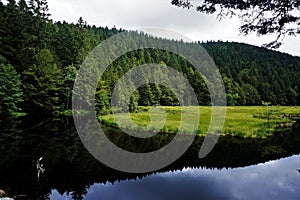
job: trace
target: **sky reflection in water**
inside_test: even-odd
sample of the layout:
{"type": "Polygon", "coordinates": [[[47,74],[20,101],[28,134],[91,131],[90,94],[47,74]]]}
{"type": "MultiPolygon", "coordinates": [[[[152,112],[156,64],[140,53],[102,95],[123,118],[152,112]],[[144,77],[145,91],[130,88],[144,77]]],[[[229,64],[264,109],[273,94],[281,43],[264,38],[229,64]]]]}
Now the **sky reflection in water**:
{"type": "MultiPolygon", "coordinates": [[[[158,200],[181,200],[218,199],[269,199],[300,200],[300,174],[297,170],[300,166],[300,156],[294,156],[288,158],[248,167],[243,168],[218,170],[198,169],[192,169],[188,168],[180,171],[164,173],[153,175],[143,179],[124,181],[119,183],[95,184],[88,189],[88,192],[84,199],[89,200],[101,199],[106,200],[158,200]]],[[[60,200],[67,199],[71,199],[71,196],[66,194],[61,195],[54,189],[49,198],[60,200]]]]}

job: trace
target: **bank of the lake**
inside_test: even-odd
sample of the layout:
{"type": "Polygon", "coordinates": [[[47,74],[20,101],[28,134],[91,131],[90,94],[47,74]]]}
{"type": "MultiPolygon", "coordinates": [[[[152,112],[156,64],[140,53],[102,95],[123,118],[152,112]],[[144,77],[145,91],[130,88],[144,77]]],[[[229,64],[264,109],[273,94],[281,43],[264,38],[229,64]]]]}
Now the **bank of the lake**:
{"type": "MultiPolygon", "coordinates": [[[[242,136],[249,137],[266,137],[272,135],[275,131],[289,129],[293,126],[293,122],[290,120],[290,116],[298,116],[300,113],[300,107],[268,106],[238,106],[234,107],[226,107],[226,114],[225,123],[222,131],[222,135],[242,136]]],[[[207,134],[209,125],[211,121],[211,115],[212,107],[205,106],[195,107],[159,106],[155,108],[163,110],[166,114],[166,122],[160,132],[173,133],[177,133],[181,120],[181,112],[185,112],[191,118],[190,122],[192,123],[196,112],[200,111],[200,121],[197,133],[203,136],[207,134]]],[[[138,112],[131,113],[130,116],[136,124],[142,127],[147,127],[150,123],[151,120],[149,112],[151,107],[139,107],[138,112]]],[[[115,127],[119,126],[123,128],[126,128],[128,114],[120,112],[116,114],[120,123],[116,124],[114,114],[99,116],[99,121],[104,124],[110,126],[115,127]]],[[[161,112],[159,113],[152,113],[152,120],[162,113],[161,112]]],[[[156,130],[160,130],[160,127],[151,126],[152,129],[156,130]]]]}

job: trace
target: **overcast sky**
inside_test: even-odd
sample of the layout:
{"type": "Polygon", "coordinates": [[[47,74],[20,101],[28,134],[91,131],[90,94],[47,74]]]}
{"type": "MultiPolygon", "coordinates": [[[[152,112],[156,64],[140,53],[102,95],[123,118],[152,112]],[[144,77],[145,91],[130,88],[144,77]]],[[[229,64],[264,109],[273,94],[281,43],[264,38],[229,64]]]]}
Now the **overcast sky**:
{"type": "MultiPolygon", "coordinates": [[[[121,28],[133,30],[143,28],[160,28],[173,30],[190,38],[196,41],[217,40],[230,41],[234,41],[252,44],[259,46],[267,42],[271,42],[274,37],[269,36],[265,37],[258,37],[254,34],[247,36],[243,36],[239,34],[240,19],[235,18],[218,21],[215,16],[208,15],[196,12],[193,8],[189,10],[175,7],[170,4],[171,0],[48,0],[51,17],[54,21],[58,21],[77,22],[80,16],[91,25],[104,26],[121,28]]],[[[289,36],[284,41],[284,45],[277,50],[300,56],[300,42],[299,37],[293,37],[289,36]]]]}

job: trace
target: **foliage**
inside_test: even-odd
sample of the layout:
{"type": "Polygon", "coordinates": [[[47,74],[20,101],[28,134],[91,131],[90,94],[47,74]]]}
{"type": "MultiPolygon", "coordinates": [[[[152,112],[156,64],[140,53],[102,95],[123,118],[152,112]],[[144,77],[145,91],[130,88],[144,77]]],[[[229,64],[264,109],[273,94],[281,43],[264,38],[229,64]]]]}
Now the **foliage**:
{"type": "Polygon", "coordinates": [[[60,97],[60,92],[63,85],[61,68],[60,70],[54,62],[53,54],[52,56],[51,52],[47,49],[43,49],[37,56],[37,65],[31,65],[28,69],[24,71],[23,76],[24,74],[24,81],[25,103],[27,108],[37,110],[43,113],[51,113],[57,110],[61,110],[60,97]]]}
{"type": "MultiPolygon", "coordinates": [[[[79,69],[83,61],[90,51],[104,40],[125,30],[113,28],[90,26],[81,17],[75,25],[64,22],[52,22],[49,18],[47,0],[32,0],[28,1],[22,0],[17,3],[12,0],[5,5],[0,1],[0,64],[11,64],[21,76],[21,80],[24,85],[24,100],[23,109],[30,113],[61,113],[72,108],[72,97],[76,99],[80,91],[73,91],[73,85],[79,69]]],[[[228,105],[236,106],[261,105],[261,101],[269,102],[273,105],[300,105],[300,58],[262,48],[231,42],[211,41],[186,44],[182,41],[171,41],[164,39],[154,38],[142,33],[132,32],[128,36],[128,41],[124,40],[119,44],[125,46],[129,40],[135,42],[135,37],[138,33],[142,40],[168,45],[176,46],[184,51],[192,51],[198,49],[201,44],[214,60],[222,75],[227,94],[228,105]]],[[[106,114],[111,112],[110,104],[112,92],[120,78],[131,69],[144,64],[153,63],[171,67],[185,76],[193,88],[200,106],[207,106],[211,104],[210,95],[203,75],[190,64],[185,58],[170,52],[157,49],[142,49],[130,52],[116,59],[107,69],[99,81],[98,87],[95,94],[84,99],[89,105],[95,100],[97,114],[106,114]]],[[[131,112],[136,112],[140,106],[151,106],[155,105],[172,106],[178,106],[179,102],[173,91],[163,85],[155,84],[145,84],[136,91],[130,98],[129,108],[131,112]]],[[[179,77],[173,77],[163,71],[152,75],[161,80],[175,80],[179,77]]],[[[186,93],[186,86],[177,83],[178,91],[183,97],[185,102],[191,101],[186,93]]],[[[128,79],[124,90],[125,95],[127,85],[134,85],[133,81],[128,79]]],[[[148,78],[145,74],[138,74],[142,81],[148,78]]],[[[93,91],[90,85],[84,85],[84,90],[93,91]]],[[[120,98],[118,103],[124,108],[124,101],[120,98]]],[[[97,75],[91,70],[86,72],[92,75],[97,75]]],[[[106,53],[113,53],[113,49],[108,49],[106,53]]],[[[84,107],[80,103],[78,110],[84,107]]]]}
{"type": "Polygon", "coordinates": [[[209,41],[201,44],[208,52],[212,57],[219,68],[223,78],[230,106],[231,105],[261,105],[261,101],[269,102],[273,105],[300,105],[298,100],[300,91],[298,85],[300,84],[299,80],[300,72],[299,74],[300,65],[299,58],[291,56],[274,51],[270,51],[264,48],[247,45],[246,44],[209,41]],[[231,101],[235,101],[234,104],[230,103],[231,101]]]}
{"type": "MultiPolygon", "coordinates": [[[[208,14],[212,14],[218,12],[218,18],[221,19],[228,16],[238,15],[242,20],[243,24],[240,28],[241,33],[246,35],[251,32],[255,32],[259,35],[275,34],[278,37],[273,41],[268,44],[265,44],[266,47],[274,48],[278,48],[282,44],[281,40],[283,40],[286,35],[291,35],[295,36],[300,33],[299,28],[299,10],[300,4],[298,0],[268,0],[244,1],[228,0],[224,1],[214,0],[205,0],[199,4],[201,5],[196,6],[196,10],[200,12],[208,14]]],[[[176,6],[190,9],[195,4],[188,0],[172,0],[172,4],[176,6]]]]}
{"type": "Polygon", "coordinates": [[[95,96],[96,98],[95,106],[96,108],[97,113],[102,115],[104,114],[108,114],[110,112],[109,107],[109,96],[107,88],[104,81],[100,80],[99,82],[97,91],[95,96]]]}
{"type": "Polygon", "coordinates": [[[0,67],[0,114],[2,117],[6,115],[11,115],[21,111],[20,104],[23,100],[23,93],[21,87],[22,83],[21,82],[20,76],[16,71],[11,65],[5,65],[1,64],[0,67]]]}

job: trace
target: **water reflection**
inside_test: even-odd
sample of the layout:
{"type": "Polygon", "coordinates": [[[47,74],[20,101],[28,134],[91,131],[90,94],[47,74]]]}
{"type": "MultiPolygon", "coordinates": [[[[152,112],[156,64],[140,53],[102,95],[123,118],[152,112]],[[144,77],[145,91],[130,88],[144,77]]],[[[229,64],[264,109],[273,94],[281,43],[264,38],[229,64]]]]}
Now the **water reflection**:
{"type": "MultiPolygon", "coordinates": [[[[83,199],[88,200],[100,199],[111,200],[125,199],[136,200],[164,200],[168,199],[177,200],[190,199],[188,200],[210,199],[214,199],[218,200],[223,199],[279,199],[299,200],[300,196],[300,177],[295,169],[299,164],[299,155],[279,160],[242,168],[217,170],[201,169],[195,169],[187,168],[181,171],[163,173],[150,176],[146,178],[136,180],[123,181],[119,183],[95,184],[88,188],[88,192],[83,199]]],[[[55,189],[50,196],[51,199],[71,199],[71,196],[66,194],[60,195],[55,189]]]]}
{"type": "MultiPolygon", "coordinates": [[[[58,194],[65,194],[66,198],[80,199],[84,198],[93,199],[93,194],[107,200],[121,194],[120,199],[134,199],[135,193],[138,198],[144,195],[159,199],[159,194],[175,199],[180,199],[181,193],[189,199],[210,198],[214,199],[232,197],[230,191],[236,188],[240,188],[242,183],[231,187],[229,182],[234,180],[249,181],[254,176],[251,170],[239,174],[237,170],[241,169],[225,170],[223,168],[234,168],[247,166],[289,156],[300,153],[300,138],[299,129],[291,133],[279,133],[270,138],[264,139],[222,137],[212,152],[204,159],[198,159],[198,154],[203,138],[197,137],[189,150],[177,161],[159,172],[180,170],[184,167],[202,167],[207,169],[201,170],[186,169],[182,172],[166,173],[149,176],[149,174],[132,174],[122,173],[105,166],[92,157],[83,146],[74,127],[72,119],[66,117],[51,119],[29,119],[31,118],[1,120],[0,149],[0,188],[6,191],[9,196],[26,196],[26,199],[46,199],[50,196],[53,200],[63,196],[58,194]],[[41,164],[45,170],[38,180],[38,173],[35,162],[42,157],[41,164]],[[133,180],[138,178],[138,181],[128,181],[122,182],[122,180],[133,180]],[[117,181],[122,183],[110,184],[117,181]],[[108,183],[103,185],[94,183],[108,183]]],[[[143,142],[134,140],[114,129],[106,128],[105,132],[114,143],[134,152],[141,152],[156,149],[172,140],[172,135],[162,134],[143,142]]],[[[276,167],[272,173],[264,172],[270,177],[275,177],[287,170],[276,167]]],[[[288,170],[292,169],[293,173],[300,177],[296,170],[299,165],[284,167],[288,170]]],[[[262,177],[265,179],[258,168],[256,178],[262,177]]],[[[294,179],[286,178],[294,184],[294,179]]],[[[259,183],[253,182],[252,188],[259,183]]]]}

